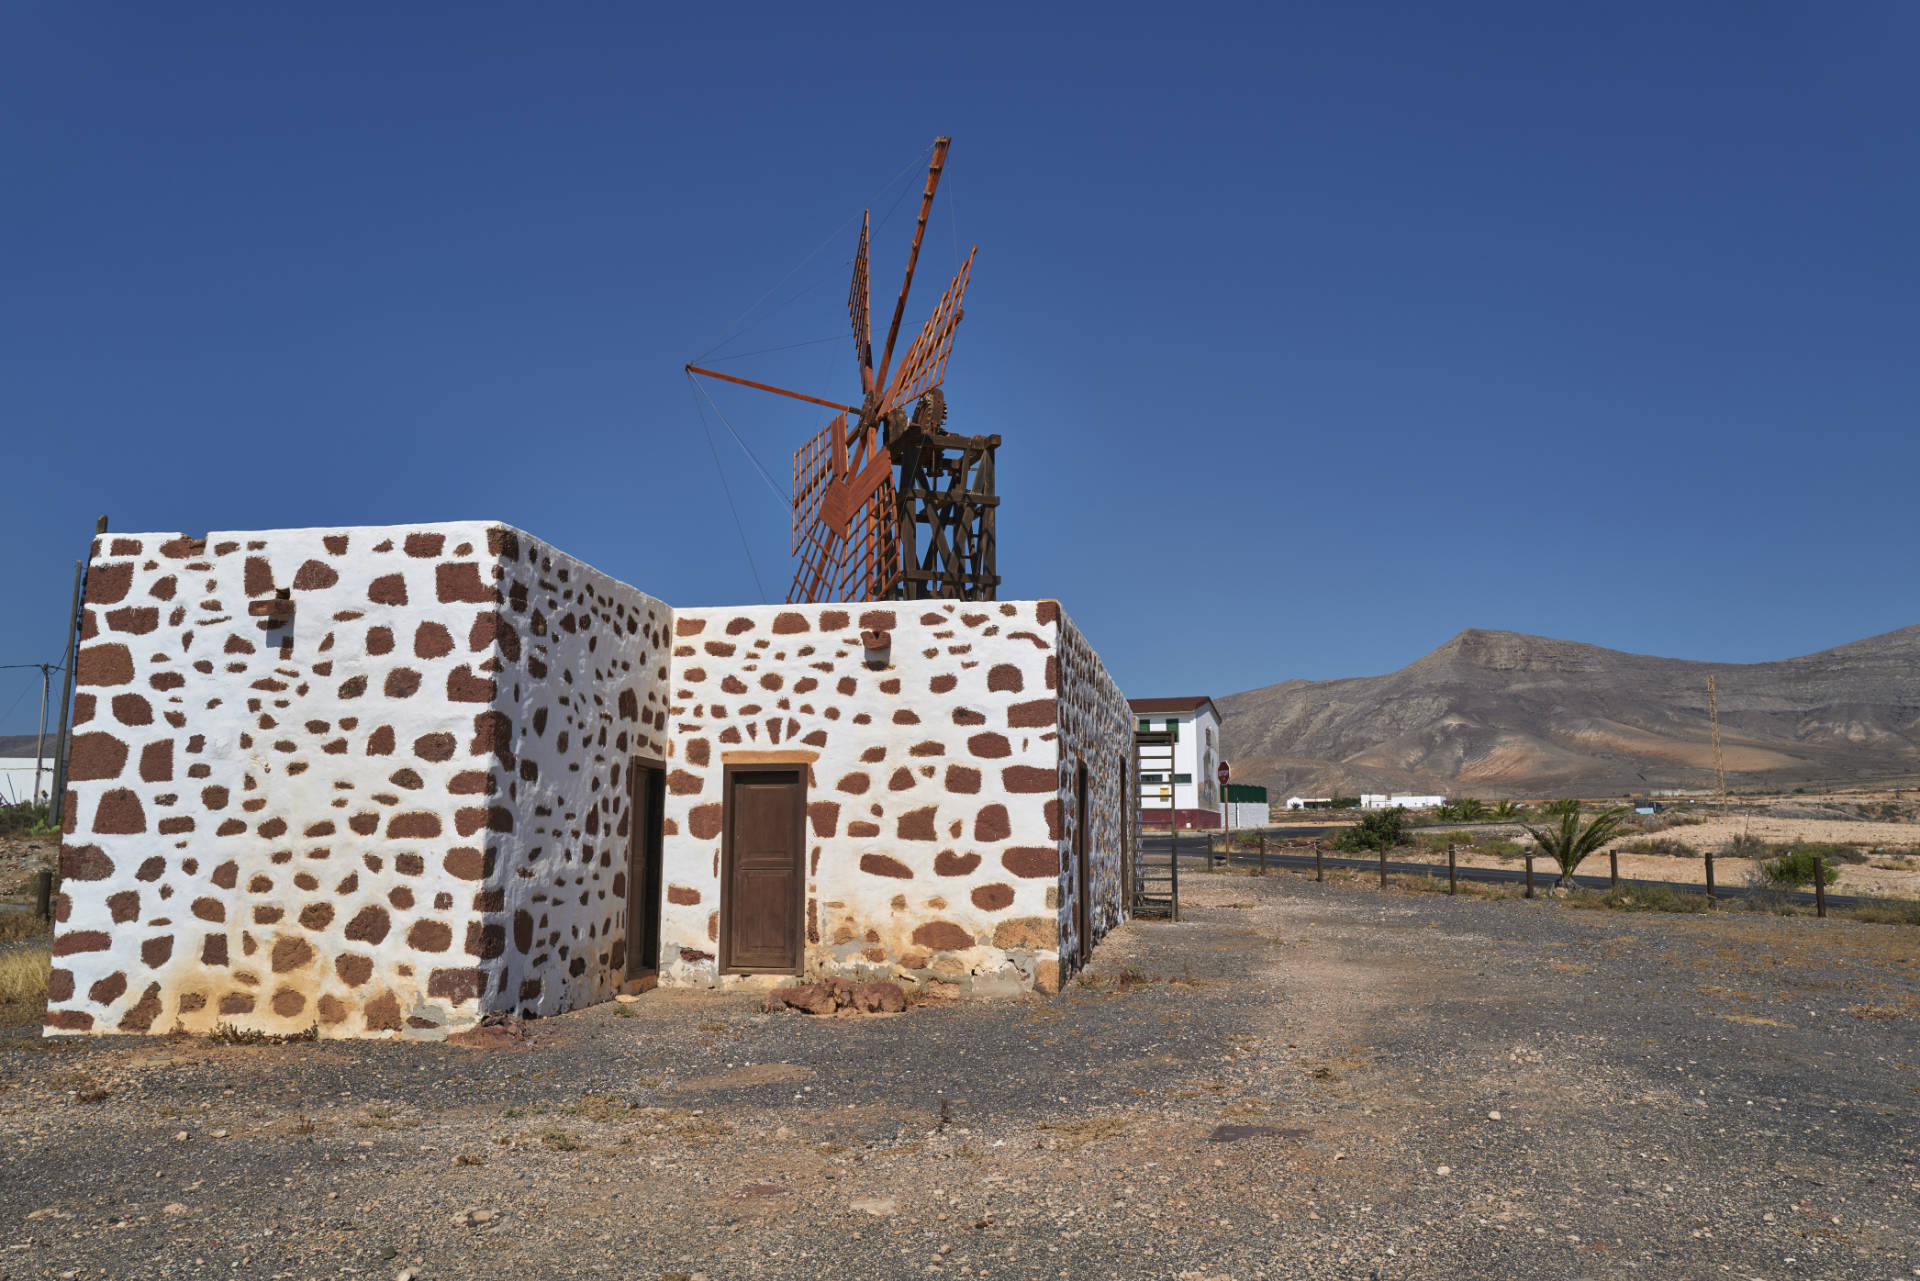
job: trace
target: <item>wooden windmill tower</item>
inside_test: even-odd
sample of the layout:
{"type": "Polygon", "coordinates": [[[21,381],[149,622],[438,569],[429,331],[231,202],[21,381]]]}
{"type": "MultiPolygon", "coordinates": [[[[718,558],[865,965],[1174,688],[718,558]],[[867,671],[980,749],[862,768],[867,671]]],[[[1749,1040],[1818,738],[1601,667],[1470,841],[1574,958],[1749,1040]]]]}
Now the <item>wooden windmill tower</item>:
{"type": "Polygon", "coordinates": [[[877,368],[873,359],[868,264],[870,210],[863,219],[847,303],[863,398],[854,406],[689,365],[688,373],[729,381],[839,411],[834,419],[794,454],[792,548],[797,562],[789,602],[931,599],[990,600],[996,598],[994,459],[1000,436],[960,436],[945,430],[946,406],[941,387],[973,258],[971,252],[896,368],[892,360],[925,231],[951,139],[936,138],[905,274],[877,368]]]}

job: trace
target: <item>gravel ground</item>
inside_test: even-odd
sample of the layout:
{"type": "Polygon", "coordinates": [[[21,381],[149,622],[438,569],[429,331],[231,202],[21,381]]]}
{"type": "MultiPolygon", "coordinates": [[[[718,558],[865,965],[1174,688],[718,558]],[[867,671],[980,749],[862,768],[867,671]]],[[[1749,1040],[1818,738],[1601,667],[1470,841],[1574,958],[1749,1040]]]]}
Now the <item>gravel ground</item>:
{"type": "Polygon", "coordinates": [[[826,1020],[760,1013],[748,997],[660,993],[531,1025],[532,1039],[490,1047],[352,1042],[247,1047],[173,1038],[43,1042],[23,1031],[0,1038],[0,1278],[83,1277],[861,1278],[935,1274],[1014,1278],[1167,1278],[1910,1277],[1920,1274],[1920,931],[1828,920],[1630,915],[1313,884],[1302,877],[1193,876],[1184,885],[1189,921],[1125,926],[1102,945],[1086,981],[1051,999],[918,1007],[901,1016],[826,1020]]]}

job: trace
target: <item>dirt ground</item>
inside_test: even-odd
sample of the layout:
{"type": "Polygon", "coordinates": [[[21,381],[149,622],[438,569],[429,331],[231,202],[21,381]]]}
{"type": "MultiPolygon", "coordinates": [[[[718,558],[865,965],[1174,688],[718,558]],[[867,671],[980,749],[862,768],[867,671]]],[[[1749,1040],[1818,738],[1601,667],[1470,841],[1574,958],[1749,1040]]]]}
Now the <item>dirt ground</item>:
{"type": "Polygon", "coordinates": [[[770,1278],[775,1277],[1222,1278],[1887,1277],[1920,1268],[1920,930],[1759,916],[1630,916],[1269,878],[1193,876],[1182,924],[1129,923],[1102,944],[1087,978],[1055,998],[922,1006],[898,1016],[834,1020],[762,1013],[748,997],[660,993],[531,1025],[532,1039],[493,1049],[366,1041],[248,1047],[184,1039],[42,1040],[23,1029],[0,1041],[0,1277],[770,1278]]]}
{"type": "Polygon", "coordinates": [[[24,836],[0,836],[0,900],[28,901],[33,897],[33,876],[40,870],[54,867],[58,860],[60,840],[57,836],[28,837],[24,836]]]}

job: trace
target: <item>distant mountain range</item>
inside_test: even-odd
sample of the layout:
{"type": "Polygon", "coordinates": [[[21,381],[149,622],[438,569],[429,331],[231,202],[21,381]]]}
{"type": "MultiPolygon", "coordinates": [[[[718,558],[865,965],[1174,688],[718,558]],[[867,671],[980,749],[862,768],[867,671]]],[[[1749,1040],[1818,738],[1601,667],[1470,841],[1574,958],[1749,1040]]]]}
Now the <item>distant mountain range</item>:
{"type": "Polygon", "coordinates": [[[1216,700],[1224,718],[1223,747],[1236,781],[1267,784],[1275,798],[1388,790],[1501,797],[1638,792],[1653,789],[1711,787],[1713,762],[1706,678],[1715,674],[1729,788],[1877,780],[1920,772],[1920,624],[1806,656],[1758,664],[1707,663],[1630,654],[1581,643],[1508,632],[1471,629],[1391,675],[1324,681],[1292,680],[1216,700]]]}

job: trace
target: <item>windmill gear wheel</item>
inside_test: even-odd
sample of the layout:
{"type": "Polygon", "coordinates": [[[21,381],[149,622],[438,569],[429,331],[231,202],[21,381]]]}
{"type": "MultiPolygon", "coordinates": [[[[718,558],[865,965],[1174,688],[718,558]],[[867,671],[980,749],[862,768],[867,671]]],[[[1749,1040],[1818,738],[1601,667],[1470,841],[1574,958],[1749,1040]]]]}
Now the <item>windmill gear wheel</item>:
{"type": "Polygon", "coordinates": [[[915,425],[924,430],[933,430],[944,426],[948,415],[948,410],[943,391],[939,388],[935,387],[922,396],[914,417],[915,425]]]}

